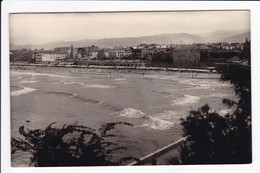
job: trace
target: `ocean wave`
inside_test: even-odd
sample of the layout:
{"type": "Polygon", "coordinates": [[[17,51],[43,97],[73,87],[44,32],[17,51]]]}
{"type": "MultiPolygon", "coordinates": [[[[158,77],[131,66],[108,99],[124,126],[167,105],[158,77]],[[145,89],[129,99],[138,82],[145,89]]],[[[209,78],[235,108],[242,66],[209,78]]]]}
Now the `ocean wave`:
{"type": "Polygon", "coordinates": [[[182,118],[183,118],[187,115],[189,115],[184,113],[186,112],[178,112],[170,110],[167,110],[163,112],[158,114],[157,117],[159,117],[166,120],[170,120],[173,121],[171,120],[178,121],[179,123],[179,119],[182,118]]]}
{"type": "Polygon", "coordinates": [[[205,80],[200,81],[192,79],[186,79],[182,80],[179,80],[180,84],[188,85],[191,87],[187,89],[213,89],[217,87],[223,87],[232,86],[228,83],[220,82],[215,81],[205,80]]]}
{"type": "Polygon", "coordinates": [[[183,98],[179,98],[179,99],[173,101],[173,104],[176,105],[181,105],[186,104],[197,103],[200,99],[200,97],[198,96],[186,95],[185,94],[183,98]]]}
{"type": "Polygon", "coordinates": [[[24,74],[34,76],[43,76],[58,77],[67,78],[70,76],[59,75],[46,73],[42,73],[30,72],[20,72],[14,71],[16,72],[13,71],[10,73],[15,75],[24,74]]]}
{"type": "Polygon", "coordinates": [[[107,103],[106,103],[103,101],[98,100],[90,98],[87,98],[80,96],[76,93],[71,93],[59,91],[50,91],[47,93],[54,94],[63,95],[69,98],[73,98],[83,102],[88,103],[99,106],[99,105],[105,108],[110,109],[114,111],[118,111],[122,110],[122,109],[107,103]]]}
{"type": "Polygon", "coordinates": [[[124,109],[116,113],[117,114],[120,116],[125,117],[132,118],[136,118],[145,119],[144,124],[143,124],[139,127],[148,127],[157,130],[164,130],[169,128],[173,126],[174,124],[175,123],[170,121],[164,120],[158,117],[154,117],[146,115],[145,113],[139,110],[138,110],[131,108],[124,108],[124,109]]]}
{"type": "Polygon", "coordinates": [[[17,96],[25,94],[36,91],[37,90],[39,89],[37,89],[27,87],[20,87],[23,89],[14,91],[11,92],[11,96],[17,96]]]}
{"type": "Polygon", "coordinates": [[[91,84],[83,84],[82,86],[86,87],[87,88],[93,88],[106,89],[114,88],[117,86],[105,85],[93,84],[89,85],[91,84]]]}
{"type": "MultiPolygon", "coordinates": [[[[173,94],[170,92],[166,92],[170,90],[165,91],[151,90],[149,90],[150,92],[162,94],[167,95],[168,96],[173,94]]],[[[171,89],[171,91],[172,91],[172,90],[171,89]]]]}
{"type": "Polygon", "coordinates": [[[222,98],[230,96],[228,94],[220,93],[214,93],[207,96],[208,97],[221,97],[222,98]]]}
{"type": "Polygon", "coordinates": [[[17,83],[37,83],[39,81],[32,80],[30,81],[24,80],[17,83]]]}
{"type": "Polygon", "coordinates": [[[71,93],[59,91],[48,91],[48,93],[53,94],[63,95],[69,97],[75,97],[78,95],[75,93],[71,93]]]}
{"type": "Polygon", "coordinates": [[[125,81],[127,79],[123,78],[117,78],[113,80],[117,81],[125,81]]]}
{"type": "Polygon", "coordinates": [[[73,84],[82,86],[87,88],[91,88],[106,89],[114,88],[117,86],[107,85],[92,84],[87,84],[80,82],[70,82],[60,81],[62,84],[67,85],[73,85],[73,84]]]}
{"type": "Polygon", "coordinates": [[[155,80],[168,81],[175,82],[176,81],[176,77],[172,76],[158,75],[145,75],[144,79],[153,80],[155,80]]]}
{"type": "Polygon", "coordinates": [[[118,111],[119,116],[131,118],[142,118],[146,116],[146,114],[139,110],[138,110],[131,108],[124,108],[124,109],[119,112],[118,111]]]}
{"type": "Polygon", "coordinates": [[[148,118],[143,125],[140,126],[144,126],[157,130],[165,130],[171,128],[174,124],[174,122],[169,121],[158,118],[153,117],[149,116],[146,117],[148,118]]]}

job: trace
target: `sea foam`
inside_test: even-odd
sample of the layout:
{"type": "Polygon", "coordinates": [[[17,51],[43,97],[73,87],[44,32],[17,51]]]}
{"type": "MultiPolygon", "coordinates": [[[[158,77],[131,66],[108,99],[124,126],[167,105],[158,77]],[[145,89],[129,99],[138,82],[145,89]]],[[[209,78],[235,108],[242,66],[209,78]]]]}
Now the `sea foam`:
{"type": "Polygon", "coordinates": [[[123,78],[117,78],[113,80],[117,81],[125,81],[127,79],[123,78]]]}
{"type": "Polygon", "coordinates": [[[207,96],[208,97],[218,97],[222,98],[230,96],[228,94],[220,93],[214,93],[207,96]]]}
{"type": "Polygon", "coordinates": [[[185,94],[183,98],[179,98],[179,99],[173,101],[173,104],[176,105],[181,105],[186,104],[197,103],[200,99],[200,97],[198,96],[186,95],[185,94]]]}
{"type": "Polygon", "coordinates": [[[68,76],[58,75],[46,73],[42,73],[30,72],[18,72],[14,71],[16,72],[12,71],[11,74],[12,76],[12,74],[17,75],[23,74],[27,75],[36,76],[44,76],[57,77],[61,77],[66,78],[70,76],[68,76]]]}
{"type": "Polygon", "coordinates": [[[11,92],[11,96],[17,96],[25,94],[36,91],[37,90],[39,89],[37,89],[26,87],[22,87],[22,89],[20,90],[13,91],[11,92]]]}
{"type": "Polygon", "coordinates": [[[169,128],[173,126],[174,124],[175,123],[167,120],[160,119],[159,117],[154,117],[146,115],[145,113],[139,110],[138,110],[131,108],[124,108],[124,109],[116,113],[119,115],[119,116],[131,118],[137,118],[144,119],[144,123],[139,127],[148,127],[157,130],[164,130],[169,128]]]}
{"type": "Polygon", "coordinates": [[[107,85],[93,84],[87,84],[80,82],[71,82],[59,81],[63,84],[66,85],[79,85],[87,88],[91,88],[106,89],[114,88],[117,86],[107,85]]]}
{"type": "Polygon", "coordinates": [[[124,108],[122,111],[118,112],[119,115],[123,117],[134,118],[141,118],[146,116],[146,114],[139,110],[138,110],[131,108],[124,108]]]}
{"type": "Polygon", "coordinates": [[[174,122],[169,121],[160,119],[161,118],[150,117],[152,116],[147,116],[148,119],[145,122],[142,126],[144,126],[157,130],[164,130],[168,129],[174,125],[174,122]]]}
{"type": "Polygon", "coordinates": [[[17,83],[36,83],[38,81],[33,80],[29,81],[27,80],[23,80],[17,83]]]}

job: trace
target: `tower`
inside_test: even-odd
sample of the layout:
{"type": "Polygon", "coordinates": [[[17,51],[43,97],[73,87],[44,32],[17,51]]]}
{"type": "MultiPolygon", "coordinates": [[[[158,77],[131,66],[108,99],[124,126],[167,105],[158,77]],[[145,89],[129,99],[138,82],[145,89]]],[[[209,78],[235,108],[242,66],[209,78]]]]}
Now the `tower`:
{"type": "Polygon", "coordinates": [[[73,54],[74,52],[73,51],[74,47],[72,43],[71,47],[70,56],[71,59],[73,59],[73,54]]]}

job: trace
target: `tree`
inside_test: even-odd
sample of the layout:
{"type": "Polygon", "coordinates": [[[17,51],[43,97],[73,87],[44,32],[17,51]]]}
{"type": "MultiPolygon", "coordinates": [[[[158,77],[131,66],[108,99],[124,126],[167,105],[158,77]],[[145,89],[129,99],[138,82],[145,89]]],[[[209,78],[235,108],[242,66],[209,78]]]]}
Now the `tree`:
{"type": "Polygon", "coordinates": [[[56,128],[52,127],[54,123],[52,123],[44,130],[39,129],[31,130],[29,129],[25,130],[23,125],[19,129],[19,133],[26,139],[16,139],[12,138],[11,143],[12,149],[12,153],[14,153],[18,150],[31,153],[32,154],[31,161],[31,166],[39,166],[43,167],[50,166],[100,166],[119,165],[128,160],[135,159],[132,157],[126,157],[119,159],[113,159],[111,154],[115,151],[120,150],[124,150],[127,148],[123,147],[117,146],[117,144],[106,140],[111,137],[115,137],[115,135],[109,133],[110,130],[114,129],[116,125],[122,124],[123,125],[131,126],[133,125],[125,122],[117,122],[115,123],[109,123],[100,127],[99,131],[99,135],[95,130],[85,126],[81,126],[76,123],[69,125],[65,125],[61,128],[56,128]]]}
{"type": "Polygon", "coordinates": [[[238,101],[223,99],[223,103],[229,107],[234,107],[235,111],[233,113],[222,116],[215,111],[211,111],[208,105],[203,106],[196,111],[192,110],[187,118],[182,120],[181,124],[183,127],[184,134],[187,138],[180,150],[180,158],[171,160],[171,163],[176,164],[192,164],[237,163],[252,163],[252,148],[251,125],[251,88],[250,67],[245,65],[232,65],[227,68],[223,68],[221,79],[223,81],[229,81],[234,87],[235,92],[239,99],[238,101]]]}

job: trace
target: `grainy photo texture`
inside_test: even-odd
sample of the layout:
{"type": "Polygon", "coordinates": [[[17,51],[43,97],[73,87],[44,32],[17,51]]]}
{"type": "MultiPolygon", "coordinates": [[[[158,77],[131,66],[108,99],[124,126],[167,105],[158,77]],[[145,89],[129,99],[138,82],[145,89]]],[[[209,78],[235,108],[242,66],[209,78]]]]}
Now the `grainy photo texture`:
{"type": "Polygon", "coordinates": [[[103,166],[122,165],[132,166],[139,165],[178,165],[211,164],[246,164],[252,162],[251,125],[250,22],[250,11],[189,11],[155,12],[115,12],[83,13],[20,13],[10,14],[10,86],[11,108],[11,163],[13,167],[103,166]]]}

